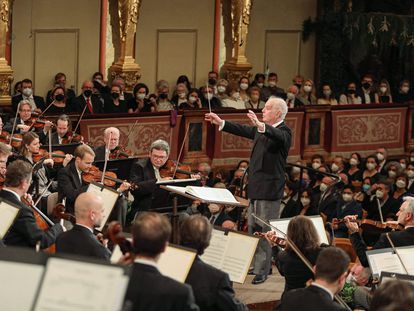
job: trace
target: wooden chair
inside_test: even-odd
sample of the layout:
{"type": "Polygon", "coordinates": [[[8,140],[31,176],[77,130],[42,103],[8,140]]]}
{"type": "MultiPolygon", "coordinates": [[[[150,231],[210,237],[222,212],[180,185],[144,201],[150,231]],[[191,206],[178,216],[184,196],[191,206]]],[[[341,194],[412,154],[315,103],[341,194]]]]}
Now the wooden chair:
{"type": "Polygon", "coordinates": [[[357,255],[354,249],[350,240],[351,239],[345,238],[335,238],[333,243],[336,247],[340,248],[346,252],[349,256],[352,263],[354,263],[357,259],[357,255]]]}

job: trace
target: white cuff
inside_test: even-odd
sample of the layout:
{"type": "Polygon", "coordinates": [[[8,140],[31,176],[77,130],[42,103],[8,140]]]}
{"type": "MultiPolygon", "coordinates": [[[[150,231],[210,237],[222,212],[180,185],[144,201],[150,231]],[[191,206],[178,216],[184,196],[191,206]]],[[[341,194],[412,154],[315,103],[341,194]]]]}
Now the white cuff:
{"type": "Polygon", "coordinates": [[[223,120],[221,125],[219,126],[218,130],[221,131],[222,131],[225,125],[225,120],[223,120]]]}

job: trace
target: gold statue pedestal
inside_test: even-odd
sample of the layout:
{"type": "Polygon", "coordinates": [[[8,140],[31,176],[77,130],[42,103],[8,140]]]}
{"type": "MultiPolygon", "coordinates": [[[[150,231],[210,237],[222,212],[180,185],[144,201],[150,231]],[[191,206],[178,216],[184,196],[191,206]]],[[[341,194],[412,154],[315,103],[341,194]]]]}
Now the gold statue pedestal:
{"type": "Polygon", "coordinates": [[[221,75],[225,77],[230,82],[234,82],[238,83],[239,79],[243,76],[249,77],[249,79],[252,75],[251,73],[252,65],[246,61],[248,60],[243,56],[238,59],[233,58],[229,61],[226,61],[221,68],[221,75]]]}
{"type": "Polygon", "coordinates": [[[140,71],[141,67],[136,63],[134,58],[130,57],[125,57],[122,61],[118,61],[111,66],[109,70],[110,74],[111,80],[115,79],[117,77],[121,77],[125,82],[125,90],[128,92],[132,92],[134,87],[138,82],[141,77],[140,71]]]}
{"type": "Polygon", "coordinates": [[[0,59],[0,106],[10,106],[11,104],[11,95],[10,97],[11,86],[13,79],[13,72],[12,68],[8,65],[6,60],[4,59],[0,59]]]}

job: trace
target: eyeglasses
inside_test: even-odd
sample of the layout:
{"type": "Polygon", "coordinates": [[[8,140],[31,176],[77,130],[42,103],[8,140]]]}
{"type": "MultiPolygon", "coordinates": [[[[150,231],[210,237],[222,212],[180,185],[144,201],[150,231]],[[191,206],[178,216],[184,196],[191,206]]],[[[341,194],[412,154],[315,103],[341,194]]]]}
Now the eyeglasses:
{"type": "Polygon", "coordinates": [[[154,159],[157,159],[162,160],[168,158],[168,156],[160,156],[152,155],[150,156],[154,159]]]}

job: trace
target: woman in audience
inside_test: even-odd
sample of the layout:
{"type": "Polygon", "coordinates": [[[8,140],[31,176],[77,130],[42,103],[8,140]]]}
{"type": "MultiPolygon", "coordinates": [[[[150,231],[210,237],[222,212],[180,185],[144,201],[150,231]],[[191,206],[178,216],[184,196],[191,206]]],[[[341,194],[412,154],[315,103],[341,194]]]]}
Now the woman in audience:
{"type": "Polygon", "coordinates": [[[394,189],[393,196],[394,199],[398,200],[400,205],[404,202],[404,197],[409,196],[413,196],[407,192],[408,179],[407,175],[403,174],[397,177],[393,188],[394,189]]]}
{"type": "Polygon", "coordinates": [[[322,90],[320,98],[318,98],[317,103],[319,105],[337,105],[338,103],[334,96],[330,85],[326,83],[322,85],[322,90]]]}
{"type": "Polygon", "coordinates": [[[355,152],[353,153],[352,153],[350,158],[349,160],[349,164],[350,166],[347,172],[347,174],[349,178],[349,182],[356,181],[362,181],[362,171],[360,168],[361,160],[361,156],[359,153],[355,152]]]}
{"type": "Polygon", "coordinates": [[[175,88],[174,94],[171,100],[171,102],[174,106],[175,107],[179,107],[181,103],[185,103],[187,102],[188,94],[188,90],[186,84],[182,83],[180,83],[176,85],[176,90],[175,88]]]}
{"type": "Polygon", "coordinates": [[[228,91],[228,86],[229,84],[227,80],[225,79],[220,79],[217,83],[217,97],[223,104],[224,107],[224,100],[228,99],[229,98],[228,91]]]}
{"type": "Polygon", "coordinates": [[[297,97],[304,105],[314,105],[317,103],[317,99],[315,95],[315,89],[313,81],[309,79],[307,79],[303,84],[297,97]]]}
{"type": "Polygon", "coordinates": [[[253,86],[248,90],[249,96],[249,100],[245,105],[247,110],[248,109],[263,109],[265,105],[265,102],[260,99],[260,88],[253,86]]]}
{"type": "Polygon", "coordinates": [[[386,79],[382,79],[379,84],[379,86],[378,90],[375,94],[375,102],[378,103],[392,103],[393,101],[390,89],[389,83],[386,79]]]}
{"type": "Polygon", "coordinates": [[[386,171],[388,176],[386,176],[394,181],[395,181],[396,177],[402,174],[403,171],[398,161],[389,161],[385,166],[385,171],[386,171]]]}
{"type": "Polygon", "coordinates": [[[366,159],[366,168],[364,171],[362,176],[365,181],[366,176],[367,177],[370,177],[372,184],[376,183],[380,178],[380,175],[377,170],[378,162],[378,160],[376,156],[374,155],[369,155],[366,159]]]}
{"type": "Polygon", "coordinates": [[[311,202],[311,198],[310,191],[312,191],[308,188],[303,192],[301,193],[300,198],[300,211],[299,215],[309,216],[316,215],[318,214],[317,207],[317,205],[313,202],[311,202]]]}
{"type": "Polygon", "coordinates": [[[201,99],[202,107],[205,108],[209,109],[209,105],[212,109],[222,108],[222,104],[220,100],[215,96],[214,95],[214,91],[213,87],[209,86],[203,86],[201,89],[202,98],[201,99]]]}
{"type": "Polygon", "coordinates": [[[13,91],[13,96],[20,95],[22,94],[22,83],[21,81],[17,81],[14,86],[13,91]]]}
{"type": "Polygon", "coordinates": [[[240,94],[238,90],[238,86],[233,84],[228,87],[228,92],[229,90],[230,97],[223,100],[223,107],[230,108],[241,109],[245,109],[245,102],[241,99],[240,94]]]}
{"type": "Polygon", "coordinates": [[[181,83],[184,83],[188,91],[189,90],[191,89],[191,84],[188,77],[186,75],[182,75],[177,78],[176,86],[177,85],[181,83]]]}
{"type": "Polygon", "coordinates": [[[200,98],[199,99],[199,94],[197,89],[194,88],[190,90],[187,97],[187,101],[180,104],[179,107],[180,110],[189,110],[200,109],[202,108],[202,104],[200,98]]]}
{"type": "Polygon", "coordinates": [[[63,87],[57,86],[59,87],[56,87],[52,90],[50,95],[52,100],[50,107],[46,110],[45,111],[46,114],[59,114],[57,115],[73,112],[73,109],[66,102],[66,100],[65,91],[63,87]]]}
{"type": "Polygon", "coordinates": [[[64,91],[64,94],[69,104],[71,100],[76,97],[76,95],[73,89],[67,88],[66,87],[66,76],[64,73],[60,72],[55,75],[54,80],[54,84],[53,89],[52,89],[47,92],[46,101],[46,105],[50,104],[54,99],[53,96],[53,91],[54,91],[56,87],[62,87],[64,91]]]}
{"type": "Polygon", "coordinates": [[[167,81],[165,80],[160,80],[156,83],[157,103],[157,111],[167,111],[174,110],[175,108],[171,102],[169,98],[169,85],[167,81]]]}
{"type": "Polygon", "coordinates": [[[128,108],[126,103],[124,100],[120,100],[121,89],[119,85],[111,85],[110,97],[106,96],[104,100],[104,112],[109,114],[110,113],[126,113],[128,112],[128,108]]]}
{"type": "Polygon", "coordinates": [[[240,99],[244,102],[245,106],[249,101],[250,100],[248,92],[249,85],[250,83],[248,77],[241,77],[239,81],[239,93],[240,99]]]}
{"type": "Polygon", "coordinates": [[[399,87],[397,91],[393,96],[394,102],[397,103],[406,103],[412,100],[414,100],[414,94],[411,90],[410,92],[410,84],[409,80],[402,80],[399,85],[399,87]]]}
{"type": "Polygon", "coordinates": [[[130,99],[127,103],[128,111],[128,113],[151,112],[155,110],[155,107],[153,107],[147,98],[149,91],[148,87],[143,83],[139,83],[134,87],[133,94],[134,97],[130,99]]]}
{"type": "Polygon", "coordinates": [[[355,82],[352,82],[348,83],[345,93],[340,95],[339,102],[340,105],[353,104],[360,104],[363,102],[362,101],[361,97],[356,94],[356,84],[355,82]]]}
{"type": "Polygon", "coordinates": [[[406,157],[403,157],[399,159],[399,163],[403,171],[405,171],[405,170],[407,167],[408,162],[406,157]]]}

